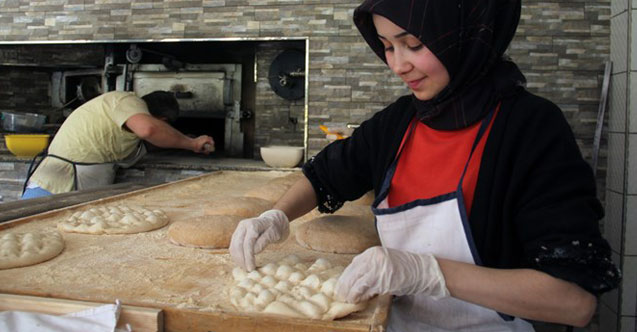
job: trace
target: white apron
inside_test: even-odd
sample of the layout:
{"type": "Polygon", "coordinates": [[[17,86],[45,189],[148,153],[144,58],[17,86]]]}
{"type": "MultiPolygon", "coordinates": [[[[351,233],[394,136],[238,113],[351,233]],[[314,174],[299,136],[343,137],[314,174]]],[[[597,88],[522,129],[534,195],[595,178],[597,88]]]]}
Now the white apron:
{"type": "MultiPolygon", "coordinates": [[[[389,209],[387,199],[390,185],[402,150],[402,146],[386,175],[379,195],[372,207],[376,219],[378,231],[383,247],[397,249],[414,253],[430,253],[437,257],[468,263],[482,265],[474,244],[469,225],[462,192],[463,179],[473,152],[493,117],[493,110],[489,115],[483,120],[455,192],[445,194],[431,198],[415,200],[389,209]]],[[[451,297],[435,300],[425,295],[395,296],[392,306],[388,326],[389,332],[437,331],[534,331],[531,324],[521,319],[500,314],[496,311],[451,297]]],[[[406,142],[415,126],[411,126],[406,142]]]]}
{"type": "Polygon", "coordinates": [[[140,142],[137,148],[129,155],[124,159],[120,161],[107,163],[91,163],[75,162],[62,157],[44,152],[34,157],[28,169],[28,175],[24,185],[23,192],[29,187],[37,184],[30,182],[30,177],[37,168],[44,158],[49,157],[58,159],[72,164],[74,174],[73,185],[73,190],[82,190],[96,188],[114,183],[115,174],[118,167],[126,168],[130,167],[140,160],[147,152],[144,143],[140,142]],[[42,157],[38,163],[33,168],[36,158],[42,157]]]}
{"type": "Polygon", "coordinates": [[[141,141],[135,151],[122,160],[117,162],[93,164],[85,163],[73,163],[76,172],[77,190],[82,190],[102,187],[113,183],[115,178],[116,172],[119,167],[126,168],[130,167],[142,158],[147,152],[144,144],[141,141]]]}

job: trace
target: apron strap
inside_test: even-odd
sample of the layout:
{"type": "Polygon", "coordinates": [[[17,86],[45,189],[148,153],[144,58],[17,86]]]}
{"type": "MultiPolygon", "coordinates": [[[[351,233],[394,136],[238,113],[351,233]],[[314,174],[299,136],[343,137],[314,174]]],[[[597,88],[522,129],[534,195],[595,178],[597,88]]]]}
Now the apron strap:
{"type": "Polygon", "coordinates": [[[473,155],[479,143],[486,132],[493,118],[495,113],[500,109],[501,101],[494,110],[493,108],[482,121],[481,125],[472,146],[469,157],[464,167],[458,186],[458,188],[461,188],[465,176],[470,162],[473,155]]]}
{"type": "Polygon", "coordinates": [[[372,206],[377,206],[381,201],[385,199],[389,191],[389,188],[395,172],[397,168],[397,163],[403,151],[403,149],[406,143],[410,138],[416,126],[417,122],[416,118],[414,117],[411,122],[407,134],[402,141],[398,151],[388,170],[383,181],[379,194],[376,198],[372,204],[372,206]]]}
{"type": "Polygon", "coordinates": [[[42,151],[35,156],[34,156],[29,165],[29,167],[27,171],[27,175],[23,185],[22,194],[23,196],[26,189],[29,181],[32,175],[40,164],[44,159],[47,155],[48,149],[42,151]],[[39,157],[43,157],[37,162],[36,164],[36,160],[39,157]],[[35,163],[35,168],[34,166],[35,163]]]}

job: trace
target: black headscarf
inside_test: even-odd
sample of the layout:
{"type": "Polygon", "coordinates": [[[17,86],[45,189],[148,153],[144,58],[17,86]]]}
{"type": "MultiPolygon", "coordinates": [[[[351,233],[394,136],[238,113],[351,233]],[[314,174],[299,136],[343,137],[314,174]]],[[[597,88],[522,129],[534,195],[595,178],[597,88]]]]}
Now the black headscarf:
{"type": "Polygon", "coordinates": [[[520,18],[521,0],[365,0],[354,12],[354,21],[366,41],[377,55],[386,62],[383,45],[380,40],[372,20],[372,14],[377,14],[385,17],[419,39],[427,48],[433,52],[446,68],[450,76],[450,81],[447,87],[429,101],[422,101],[413,96],[412,106],[416,108],[419,119],[435,129],[454,129],[467,127],[483,118],[496,104],[501,98],[513,92],[525,82],[525,78],[514,63],[504,59],[503,55],[514,35],[520,18]]]}

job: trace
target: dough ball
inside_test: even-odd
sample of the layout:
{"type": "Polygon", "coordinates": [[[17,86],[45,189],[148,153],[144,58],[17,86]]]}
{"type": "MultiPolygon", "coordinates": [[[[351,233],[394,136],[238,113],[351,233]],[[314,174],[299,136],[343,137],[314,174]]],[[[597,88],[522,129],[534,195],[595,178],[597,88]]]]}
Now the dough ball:
{"type": "Polygon", "coordinates": [[[305,176],[300,172],[295,172],[288,175],[276,178],[269,181],[265,184],[259,187],[253,189],[247,192],[244,196],[247,197],[253,197],[262,199],[267,200],[273,203],[277,201],[300,179],[305,176]]]}
{"type": "Polygon", "coordinates": [[[262,199],[253,197],[226,197],[228,198],[218,199],[211,202],[204,207],[204,214],[209,215],[226,215],[239,216],[245,218],[255,217],[272,208],[273,204],[272,202],[262,199]]]}
{"type": "Polygon", "coordinates": [[[334,266],[327,260],[319,257],[314,263],[304,262],[297,256],[291,255],[274,263],[268,263],[257,271],[247,272],[237,267],[233,271],[234,283],[232,287],[227,293],[230,297],[230,302],[238,309],[245,312],[256,312],[302,318],[329,320],[345,316],[353,312],[362,310],[367,306],[368,300],[355,304],[341,303],[334,298],[334,288],[339,275],[332,275],[337,271],[343,271],[343,266],[334,266]],[[318,273],[311,273],[311,269],[318,273]],[[295,264],[293,269],[290,264],[295,264]]]}
{"type": "Polygon", "coordinates": [[[360,253],[370,247],[380,245],[380,241],[374,226],[374,222],[368,218],[351,216],[330,215],[321,217],[308,221],[301,225],[296,230],[296,240],[302,247],[313,250],[324,252],[347,254],[355,254],[360,253]]]}
{"type": "Polygon", "coordinates": [[[201,248],[228,248],[232,235],[238,224],[244,218],[239,216],[223,215],[210,215],[208,216],[203,216],[191,219],[174,222],[168,229],[168,236],[171,242],[183,246],[201,248]]]}

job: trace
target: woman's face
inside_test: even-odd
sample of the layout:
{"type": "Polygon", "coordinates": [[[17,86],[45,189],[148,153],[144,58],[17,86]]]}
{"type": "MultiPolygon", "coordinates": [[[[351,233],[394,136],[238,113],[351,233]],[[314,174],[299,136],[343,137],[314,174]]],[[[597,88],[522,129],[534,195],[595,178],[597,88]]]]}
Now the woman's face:
{"type": "Polygon", "coordinates": [[[385,55],[389,68],[403,80],[418,99],[423,100],[430,100],[447,86],[450,80],[448,72],[444,66],[432,52],[427,48],[414,36],[408,33],[383,16],[377,15],[373,15],[373,21],[379,37],[385,48],[385,55]]]}

